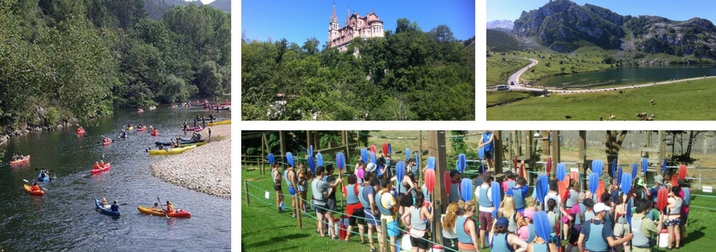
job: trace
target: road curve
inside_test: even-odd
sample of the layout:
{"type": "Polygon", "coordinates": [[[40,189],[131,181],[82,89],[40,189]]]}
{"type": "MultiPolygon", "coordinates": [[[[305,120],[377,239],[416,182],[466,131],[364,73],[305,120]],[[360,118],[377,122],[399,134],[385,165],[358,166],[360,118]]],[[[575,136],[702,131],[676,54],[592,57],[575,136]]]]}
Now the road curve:
{"type": "MultiPolygon", "coordinates": [[[[534,59],[528,58],[526,59],[529,60],[533,63],[531,63],[527,66],[519,70],[515,73],[510,76],[508,80],[507,86],[512,90],[532,90],[532,88],[528,88],[524,87],[519,83],[519,79],[521,75],[522,74],[538,63],[538,61],[534,59]],[[511,83],[515,83],[515,85],[511,85],[511,83]]],[[[534,90],[541,90],[543,89],[538,89],[534,88],[534,90]]]]}

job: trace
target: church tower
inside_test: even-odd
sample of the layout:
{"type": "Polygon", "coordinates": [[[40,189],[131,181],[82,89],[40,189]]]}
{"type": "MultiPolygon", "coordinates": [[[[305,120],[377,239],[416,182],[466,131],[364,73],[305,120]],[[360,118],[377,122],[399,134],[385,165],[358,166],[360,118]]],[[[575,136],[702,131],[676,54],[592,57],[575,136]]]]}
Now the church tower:
{"type": "Polygon", "coordinates": [[[329,26],[328,42],[329,46],[333,43],[331,42],[338,37],[338,28],[339,30],[338,23],[338,19],[336,14],[335,1],[334,1],[332,13],[332,15],[330,19],[329,26]]]}

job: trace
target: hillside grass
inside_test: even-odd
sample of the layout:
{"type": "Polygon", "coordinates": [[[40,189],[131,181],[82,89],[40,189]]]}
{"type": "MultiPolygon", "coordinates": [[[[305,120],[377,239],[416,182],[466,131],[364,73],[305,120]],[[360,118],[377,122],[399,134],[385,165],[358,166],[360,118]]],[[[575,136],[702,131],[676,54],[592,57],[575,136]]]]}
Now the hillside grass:
{"type": "MultiPolygon", "coordinates": [[[[600,115],[607,119],[610,114],[614,114],[617,120],[638,120],[636,113],[647,112],[647,115],[655,114],[654,120],[660,121],[669,120],[716,120],[716,105],[711,100],[716,91],[716,80],[712,79],[693,81],[624,90],[622,94],[617,91],[598,92],[582,94],[553,94],[549,97],[533,97],[501,106],[487,108],[486,120],[565,120],[565,115],[571,115],[573,120],[599,120],[600,115]],[[651,99],[655,99],[655,105],[650,104],[651,99]]],[[[487,101],[491,100],[492,93],[487,93],[487,101]]]]}
{"type": "Polygon", "coordinates": [[[510,76],[520,69],[530,64],[530,61],[523,58],[517,58],[514,56],[508,55],[504,55],[500,53],[493,53],[491,57],[486,58],[487,67],[486,72],[486,86],[497,85],[508,85],[507,82],[510,76]]]}
{"type": "Polygon", "coordinates": [[[541,80],[551,76],[575,73],[593,72],[616,67],[612,64],[603,64],[604,59],[608,57],[612,57],[615,52],[605,50],[595,46],[584,46],[573,52],[568,54],[532,50],[526,51],[513,52],[508,53],[518,57],[538,59],[538,64],[528,71],[521,75],[520,81],[532,84],[539,82],[541,80]]]}
{"type": "Polygon", "coordinates": [[[510,91],[497,91],[495,92],[489,92],[486,98],[486,103],[488,107],[491,106],[513,102],[530,97],[531,96],[528,92],[510,91]]]}

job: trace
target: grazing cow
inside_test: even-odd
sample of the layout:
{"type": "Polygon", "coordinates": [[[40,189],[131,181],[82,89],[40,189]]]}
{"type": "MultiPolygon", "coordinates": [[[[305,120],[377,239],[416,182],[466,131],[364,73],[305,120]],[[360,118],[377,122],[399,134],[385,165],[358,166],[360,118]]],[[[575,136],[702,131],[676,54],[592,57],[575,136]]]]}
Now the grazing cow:
{"type": "Polygon", "coordinates": [[[565,115],[565,119],[571,119],[572,118],[571,115],[567,115],[569,114],[565,115]]]}
{"type": "Polygon", "coordinates": [[[648,121],[653,121],[653,118],[649,117],[644,120],[648,121]]]}
{"type": "Polygon", "coordinates": [[[604,121],[604,120],[603,116],[600,116],[599,121],[604,121]]]}
{"type": "Polygon", "coordinates": [[[611,120],[616,118],[614,114],[610,114],[609,120],[610,119],[611,120]]]}
{"type": "Polygon", "coordinates": [[[652,104],[650,105],[655,105],[654,99],[651,99],[650,103],[652,104]]]}

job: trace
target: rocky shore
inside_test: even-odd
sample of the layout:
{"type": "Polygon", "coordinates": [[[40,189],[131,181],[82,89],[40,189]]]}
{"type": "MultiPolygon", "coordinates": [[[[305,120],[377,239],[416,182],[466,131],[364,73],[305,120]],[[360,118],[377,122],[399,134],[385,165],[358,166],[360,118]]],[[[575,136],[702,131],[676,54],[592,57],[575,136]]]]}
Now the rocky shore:
{"type": "MultiPolygon", "coordinates": [[[[224,198],[231,199],[231,125],[219,125],[217,126],[209,127],[212,132],[211,142],[203,146],[198,147],[181,154],[169,156],[150,165],[152,175],[170,183],[208,194],[224,198]]],[[[201,134],[204,138],[208,140],[208,130],[204,129],[201,134]]]]}

